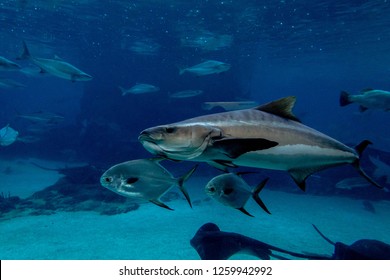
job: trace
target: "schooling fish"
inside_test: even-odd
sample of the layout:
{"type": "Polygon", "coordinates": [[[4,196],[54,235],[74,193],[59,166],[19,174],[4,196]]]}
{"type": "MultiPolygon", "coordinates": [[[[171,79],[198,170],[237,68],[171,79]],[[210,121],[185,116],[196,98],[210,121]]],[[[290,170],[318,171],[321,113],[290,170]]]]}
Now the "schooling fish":
{"type": "Polygon", "coordinates": [[[130,94],[140,94],[156,92],[160,90],[159,87],[149,84],[144,84],[140,83],[135,85],[129,89],[125,89],[125,88],[119,86],[119,88],[121,91],[123,96],[130,94]]]}
{"type": "Polygon", "coordinates": [[[262,201],[259,196],[260,191],[264,188],[265,185],[268,180],[268,178],[263,181],[256,187],[252,190],[246,182],[237,174],[230,173],[220,175],[213,178],[208,182],[205,188],[206,194],[217,201],[225,205],[239,210],[245,214],[249,216],[254,217],[244,209],[245,204],[246,204],[251,196],[261,208],[265,211],[270,214],[270,212],[262,201]]]}
{"type": "Polygon", "coordinates": [[[69,63],[64,61],[57,57],[53,59],[40,58],[31,56],[28,48],[25,42],[23,40],[23,45],[24,49],[22,54],[18,59],[29,59],[30,61],[41,69],[41,73],[48,73],[63,79],[71,80],[72,82],[79,81],[88,81],[92,79],[92,76],[82,71],[69,63]]]}
{"type": "Polygon", "coordinates": [[[219,73],[227,71],[231,68],[231,65],[227,63],[222,62],[213,60],[208,60],[206,61],[201,63],[187,68],[183,69],[180,70],[180,75],[181,75],[187,72],[193,74],[197,76],[201,76],[219,73]]]}
{"type": "Polygon", "coordinates": [[[149,128],[141,132],[138,138],[146,150],[156,155],[174,160],[184,160],[206,162],[225,171],[229,167],[244,166],[288,171],[292,178],[301,189],[305,191],[305,181],[307,177],[316,172],[324,169],[345,164],[352,164],[364,178],[377,187],[382,188],[367,175],[360,167],[360,156],[370,142],[366,140],[362,142],[353,149],[320,132],[302,124],[292,113],[292,109],[295,103],[295,97],[290,96],[250,109],[219,113],[201,116],[175,123],[149,128]]]}
{"type": "Polygon", "coordinates": [[[340,106],[346,106],[352,103],[356,103],[360,105],[360,111],[363,112],[369,109],[378,109],[386,111],[390,111],[390,92],[382,90],[368,89],[364,89],[366,90],[362,90],[360,94],[352,95],[345,91],[340,92],[340,106]]]}
{"type": "Polygon", "coordinates": [[[4,57],[0,56],[0,70],[10,71],[15,70],[20,70],[21,68],[21,66],[9,60],[4,57]]]}
{"type": "Polygon", "coordinates": [[[160,197],[175,185],[178,185],[191,207],[192,207],[188,193],[184,187],[184,183],[192,174],[195,170],[196,166],[184,175],[178,178],[175,178],[163,167],[158,163],[163,159],[139,159],[125,162],[115,165],[108,169],[101,177],[100,181],[102,186],[118,194],[126,197],[143,199],[151,202],[161,207],[171,210],[172,209],[160,201],[160,197]]]}

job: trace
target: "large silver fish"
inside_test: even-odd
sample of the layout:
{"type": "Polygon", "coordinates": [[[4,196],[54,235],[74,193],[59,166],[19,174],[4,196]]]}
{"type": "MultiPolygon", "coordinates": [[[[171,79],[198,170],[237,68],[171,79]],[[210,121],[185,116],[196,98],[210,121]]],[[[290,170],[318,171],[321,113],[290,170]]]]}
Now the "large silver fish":
{"type": "Polygon", "coordinates": [[[206,75],[215,74],[227,71],[231,68],[231,65],[227,63],[222,62],[213,60],[208,60],[199,64],[183,69],[181,69],[179,74],[181,75],[187,72],[193,74],[197,76],[202,76],[206,75]]]}
{"type": "Polygon", "coordinates": [[[360,167],[360,155],[370,142],[366,140],[362,142],[353,149],[318,131],[304,125],[291,112],[297,98],[290,96],[250,109],[219,113],[197,117],[172,124],[162,125],[146,129],[140,133],[139,140],[145,149],[154,154],[174,160],[185,160],[205,162],[223,169],[230,167],[244,166],[288,171],[291,176],[299,187],[305,191],[305,179],[315,172],[331,167],[346,164],[352,164],[360,174],[377,187],[381,187],[368,176],[360,167]]]}
{"type": "Polygon", "coordinates": [[[20,70],[21,68],[21,66],[9,60],[4,57],[0,56],[0,70],[10,71],[15,70],[20,70]]]}
{"type": "Polygon", "coordinates": [[[390,93],[389,91],[370,89],[365,89],[359,94],[352,95],[345,91],[340,92],[340,106],[346,106],[353,103],[356,103],[360,105],[359,108],[362,113],[368,109],[377,109],[386,111],[390,111],[390,93]]]}
{"type": "Polygon", "coordinates": [[[175,185],[178,185],[191,207],[192,207],[189,195],[184,187],[184,183],[192,174],[195,170],[196,166],[180,178],[175,178],[163,167],[158,163],[163,159],[138,159],[117,164],[108,169],[101,177],[100,181],[102,186],[120,195],[127,197],[141,199],[149,201],[161,207],[171,210],[172,209],[160,201],[160,197],[175,185]]]}
{"type": "Polygon", "coordinates": [[[239,210],[245,214],[253,217],[244,207],[251,196],[261,208],[265,211],[270,214],[270,212],[262,201],[259,196],[260,191],[263,189],[268,179],[263,180],[259,185],[252,190],[246,182],[237,174],[231,173],[219,175],[213,178],[206,184],[205,189],[206,194],[217,201],[225,205],[239,210]]]}
{"type": "Polygon", "coordinates": [[[40,58],[31,56],[28,48],[25,42],[23,40],[23,45],[24,49],[22,54],[19,59],[29,59],[33,63],[40,68],[42,73],[48,73],[63,79],[71,80],[72,82],[79,81],[88,81],[92,79],[92,76],[82,71],[69,63],[64,61],[58,57],[54,59],[40,58]]]}

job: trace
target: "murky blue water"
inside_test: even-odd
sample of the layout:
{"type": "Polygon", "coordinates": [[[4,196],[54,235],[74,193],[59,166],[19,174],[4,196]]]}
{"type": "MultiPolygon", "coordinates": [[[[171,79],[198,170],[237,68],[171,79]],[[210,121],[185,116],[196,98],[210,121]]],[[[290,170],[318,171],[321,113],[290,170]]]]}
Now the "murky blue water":
{"type": "MultiPolygon", "coordinates": [[[[63,163],[43,166],[56,169],[85,164],[94,165],[96,173],[84,176],[79,174],[67,181],[66,186],[96,185],[96,191],[104,190],[99,184],[99,174],[112,165],[123,161],[151,156],[137,140],[140,131],[151,126],[168,123],[223,110],[217,107],[211,111],[204,110],[204,102],[237,101],[251,101],[260,104],[293,94],[298,99],[293,113],[304,123],[352,147],[366,138],[373,142],[362,158],[362,167],[386,188],[390,182],[389,113],[375,108],[360,112],[358,103],[343,107],[339,105],[340,90],[355,94],[366,88],[389,90],[390,6],[386,1],[158,1],[138,1],[37,1],[21,0],[0,2],[0,56],[18,64],[20,69],[10,71],[0,66],[0,129],[8,125],[19,132],[18,138],[12,145],[0,146],[0,179],[0,189],[4,200],[20,194],[10,184],[15,179],[15,186],[40,184],[39,177],[23,176],[27,164],[39,160],[52,160],[63,163]],[[42,70],[31,60],[18,60],[23,51],[24,40],[32,57],[67,62],[93,77],[91,81],[74,81],[76,77],[62,78],[42,70]],[[207,60],[217,60],[231,65],[230,70],[217,74],[197,76],[190,73],[179,74],[179,70],[207,60]],[[137,84],[150,84],[159,88],[157,92],[122,95],[119,86],[128,89],[137,84]],[[202,90],[202,94],[185,98],[171,98],[171,94],[185,90],[202,90]],[[32,116],[43,116],[47,119],[33,119],[32,116]],[[380,159],[379,166],[371,159],[380,159]]],[[[348,189],[335,187],[341,180],[359,176],[354,168],[342,166],[317,173],[307,180],[307,194],[302,193],[301,199],[314,195],[328,196],[337,199],[367,200],[371,203],[386,203],[389,199],[388,191],[380,191],[371,186],[348,189]]],[[[256,170],[260,174],[247,177],[248,183],[255,185],[266,176],[271,177],[269,189],[301,194],[285,171],[256,170]]],[[[163,162],[164,166],[176,176],[183,175],[193,164],[189,162],[163,162]]],[[[203,163],[193,176],[206,181],[221,173],[203,163]]],[[[246,234],[240,230],[253,227],[252,220],[246,218],[235,227],[231,222],[229,230],[246,234]]],[[[33,215],[54,214],[58,211],[77,211],[81,209],[57,208],[54,204],[33,215]]],[[[326,212],[330,211],[326,205],[318,205],[324,214],[322,230],[326,231],[326,225],[335,228],[326,212]]],[[[60,199],[72,196],[72,203],[88,201],[88,193],[76,197],[66,191],[60,199]]],[[[371,236],[369,231],[363,236],[350,235],[350,239],[369,238],[381,238],[376,233],[382,230],[375,226],[371,236]]],[[[80,258],[126,258],[111,253],[106,255],[80,254],[80,258]]],[[[274,220],[275,235],[283,235],[283,222],[287,218],[274,220]]],[[[3,207],[3,218],[30,217],[24,212],[13,215],[3,207]]],[[[198,183],[198,189],[192,187],[194,198],[202,201],[203,185],[198,183]]],[[[385,229],[389,227],[386,215],[382,212],[376,222],[385,229]]],[[[339,223],[343,237],[355,230],[339,223]]],[[[197,219],[196,227],[213,219],[207,215],[197,219]]],[[[14,250],[25,245],[20,240],[10,247],[14,250]]],[[[157,258],[156,255],[136,254],[140,258],[157,258]]],[[[77,258],[77,254],[64,253],[64,258],[77,258]]],[[[41,253],[37,258],[55,258],[49,254],[41,253]]],[[[167,258],[195,258],[187,254],[167,258]]],[[[2,219],[0,228],[11,220],[2,219]]],[[[81,210],[94,211],[92,205],[81,210]]],[[[105,216],[102,223],[110,223],[110,219],[105,216]]],[[[167,211],[156,206],[155,211],[167,211]]],[[[7,253],[3,252],[0,257],[7,258],[7,253]]],[[[19,258],[13,252],[10,258],[19,258]]],[[[21,259],[34,257],[20,255],[21,259]]],[[[45,172],[41,168],[32,172],[45,172]]],[[[168,232],[170,227],[160,229],[168,232]]],[[[389,208],[380,206],[383,211],[389,208]]]]}

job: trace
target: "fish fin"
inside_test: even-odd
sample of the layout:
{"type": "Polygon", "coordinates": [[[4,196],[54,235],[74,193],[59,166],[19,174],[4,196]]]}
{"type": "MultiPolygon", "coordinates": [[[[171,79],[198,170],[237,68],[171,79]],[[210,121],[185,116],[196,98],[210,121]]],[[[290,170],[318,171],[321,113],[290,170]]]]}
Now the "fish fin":
{"type": "Polygon", "coordinates": [[[358,171],[361,176],[365,178],[365,179],[376,187],[382,189],[383,189],[383,186],[382,186],[376,182],[369,176],[367,175],[361,167],[360,162],[360,157],[361,157],[363,152],[366,148],[369,145],[373,143],[368,140],[363,140],[363,141],[354,147],[354,148],[358,155],[359,156],[352,164],[358,171]]]}
{"type": "Polygon", "coordinates": [[[343,107],[352,103],[349,99],[350,94],[349,93],[345,91],[341,91],[340,93],[339,102],[340,106],[342,106],[343,107]]]}
{"type": "Polygon", "coordinates": [[[365,112],[368,108],[361,105],[359,107],[359,111],[361,112],[365,112]]]}
{"type": "Polygon", "coordinates": [[[158,200],[154,200],[156,199],[152,200],[149,200],[150,202],[156,205],[169,210],[175,210],[171,208],[162,202],[158,200]]]}
{"type": "Polygon", "coordinates": [[[63,60],[63,59],[57,55],[54,55],[54,60],[64,61],[63,60]]]}
{"type": "Polygon", "coordinates": [[[309,176],[316,171],[314,171],[305,169],[296,169],[292,170],[288,170],[290,175],[301,190],[304,191],[306,190],[306,184],[305,180],[306,180],[308,176],[309,176]]]}
{"type": "Polygon", "coordinates": [[[248,212],[247,213],[247,209],[246,211],[243,207],[239,208],[235,208],[238,210],[247,215],[251,217],[255,217],[252,215],[248,212]]]}
{"type": "Polygon", "coordinates": [[[267,178],[265,179],[257,185],[252,194],[252,196],[253,198],[256,202],[263,210],[269,214],[271,214],[270,212],[259,196],[259,194],[263,188],[264,188],[266,184],[269,179],[270,178],[267,178]]]}
{"type": "Polygon", "coordinates": [[[300,121],[292,112],[292,110],[294,106],[296,101],[296,97],[294,96],[288,96],[259,106],[255,108],[254,109],[269,113],[275,115],[288,119],[300,122],[300,121]]]}
{"type": "Polygon", "coordinates": [[[126,89],[120,86],[117,87],[120,89],[122,96],[126,95],[126,89]]]}
{"type": "Polygon", "coordinates": [[[71,75],[71,81],[72,83],[76,82],[77,75],[71,75]]]}
{"type": "Polygon", "coordinates": [[[179,178],[178,177],[178,182],[179,188],[185,197],[191,208],[192,208],[192,204],[188,193],[186,189],[184,187],[184,182],[189,179],[189,178],[194,172],[198,166],[199,165],[195,165],[194,167],[185,174],[179,178]]]}
{"type": "Polygon", "coordinates": [[[47,73],[47,71],[46,71],[42,68],[40,68],[40,72],[38,73],[43,74],[47,73]]]}
{"type": "Polygon", "coordinates": [[[25,41],[23,39],[23,50],[22,54],[18,57],[15,59],[19,60],[22,60],[31,58],[31,56],[29,50],[25,41]]]}
{"type": "Polygon", "coordinates": [[[225,161],[227,162],[220,160],[222,161],[218,160],[216,160],[212,161],[206,162],[210,165],[224,172],[228,172],[228,167],[232,167],[230,165],[231,162],[229,161],[225,161]]]}
{"type": "Polygon", "coordinates": [[[312,225],[315,230],[316,230],[319,235],[329,243],[332,245],[335,245],[335,242],[332,241],[327,237],[313,224],[312,225]]]}
{"type": "Polygon", "coordinates": [[[225,138],[218,140],[214,140],[212,144],[215,148],[223,150],[225,154],[229,157],[234,159],[248,152],[268,149],[277,146],[278,142],[273,141],[262,138],[225,138]]]}

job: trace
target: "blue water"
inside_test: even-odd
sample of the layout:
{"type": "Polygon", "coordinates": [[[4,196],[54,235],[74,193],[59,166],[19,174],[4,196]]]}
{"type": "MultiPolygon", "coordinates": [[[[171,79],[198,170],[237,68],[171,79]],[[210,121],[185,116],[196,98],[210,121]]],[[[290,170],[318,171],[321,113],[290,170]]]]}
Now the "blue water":
{"type": "MultiPolygon", "coordinates": [[[[169,123],[209,113],[202,109],[203,102],[250,100],[260,104],[291,95],[298,97],[294,112],[302,122],[351,146],[365,139],[374,142],[361,161],[368,173],[373,174],[376,170],[367,155],[371,155],[390,165],[389,142],[389,113],[375,109],[360,113],[357,104],[339,107],[339,94],[342,89],[354,94],[365,88],[390,90],[390,34],[389,3],[383,1],[237,1],[160,1],[156,0],[136,1],[49,1],[9,0],[0,2],[0,55],[20,64],[22,68],[31,70],[32,62],[16,59],[23,51],[22,41],[26,42],[33,57],[52,58],[57,56],[94,77],[90,82],[73,82],[46,74],[26,74],[21,71],[0,71],[0,77],[24,84],[23,88],[0,88],[0,129],[8,124],[19,132],[19,136],[35,140],[29,142],[17,141],[12,145],[0,148],[0,159],[13,160],[32,157],[47,160],[63,161],[64,165],[80,162],[89,163],[104,169],[123,161],[151,156],[137,140],[139,132],[148,127],[169,123]],[[231,69],[223,73],[197,77],[190,74],[179,75],[179,69],[197,64],[209,59],[231,63],[231,69]],[[52,112],[63,116],[64,120],[58,123],[42,126],[17,116],[40,111],[52,112]],[[137,83],[148,83],[160,87],[160,92],[122,96],[118,86],[129,88],[137,83]],[[205,91],[202,95],[181,99],[168,98],[170,93],[189,89],[199,89],[205,91]]],[[[358,176],[353,168],[346,166],[322,172],[308,180],[308,195],[330,195],[380,201],[390,199],[387,192],[379,193],[375,188],[355,191],[334,191],[333,185],[344,178],[358,176]],[[312,185],[327,185],[326,191],[320,191],[312,185]]],[[[276,189],[292,192],[298,191],[287,174],[270,171],[261,171],[260,175],[271,176],[276,189]]],[[[166,162],[165,166],[176,175],[182,175],[192,164],[166,162]]],[[[210,178],[219,173],[203,164],[195,176],[210,178]]],[[[0,166],[1,176],[7,176],[7,166],[0,166]]],[[[248,179],[254,185],[259,177],[248,179]]],[[[375,178],[386,185],[386,178],[375,178]]],[[[12,195],[13,189],[1,190],[12,195]]],[[[382,222],[388,228],[388,219],[382,222]]],[[[111,253],[107,258],[114,258],[111,253]]]]}

